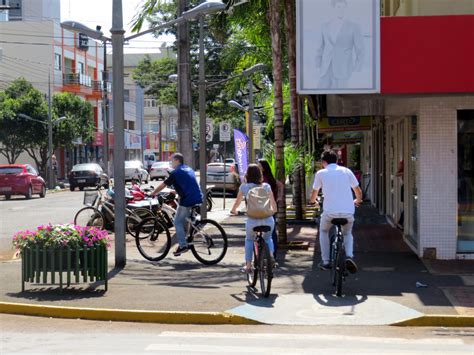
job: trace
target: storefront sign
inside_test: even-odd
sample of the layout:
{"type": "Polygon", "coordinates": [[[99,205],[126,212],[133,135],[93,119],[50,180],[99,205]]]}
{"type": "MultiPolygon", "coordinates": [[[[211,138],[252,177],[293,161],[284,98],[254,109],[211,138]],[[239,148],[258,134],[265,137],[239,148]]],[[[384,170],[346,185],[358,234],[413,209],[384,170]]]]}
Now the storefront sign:
{"type": "Polygon", "coordinates": [[[139,131],[135,131],[129,130],[131,131],[125,131],[125,148],[128,149],[141,149],[141,136],[139,131]]]}
{"type": "Polygon", "coordinates": [[[94,134],[93,141],[93,145],[96,146],[102,146],[104,145],[103,132],[104,131],[96,131],[94,134]]]}
{"type": "Polygon", "coordinates": [[[89,40],[88,36],[82,33],[79,33],[78,36],[78,49],[84,50],[87,51],[89,47],[89,40]]]}
{"type": "Polygon", "coordinates": [[[371,121],[372,121],[370,116],[354,116],[352,117],[325,117],[321,118],[318,122],[318,129],[319,133],[327,133],[349,131],[354,131],[371,130],[371,121]]]}
{"type": "Polygon", "coordinates": [[[344,93],[351,94],[380,92],[380,0],[356,0],[341,1],[321,0],[297,0],[297,86],[299,94],[333,94],[344,93]]]}

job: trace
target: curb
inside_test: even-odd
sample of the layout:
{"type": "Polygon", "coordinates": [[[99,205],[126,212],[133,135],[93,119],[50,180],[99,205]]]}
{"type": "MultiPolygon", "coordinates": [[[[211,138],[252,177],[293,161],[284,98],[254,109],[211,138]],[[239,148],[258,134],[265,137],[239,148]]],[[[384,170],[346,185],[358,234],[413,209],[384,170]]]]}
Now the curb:
{"type": "Polygon", "coordinates": [[[160,323],[167,324],[209,324],[254,325],[262,323],[247,318],[223,312],[183,312],[161,311],[133,310],[107,309],[80,308],[72,307],[49,306],[14,303],[0,302],[0,313],[20,315],[60,318],[111,321],[160,323]]]}
{"type": "Polygon", "coordinates": [[[425,315],[418,317],[391,324],[391,326],[408,327],[474,327],[474,316],[448,315],[425,315]]]}

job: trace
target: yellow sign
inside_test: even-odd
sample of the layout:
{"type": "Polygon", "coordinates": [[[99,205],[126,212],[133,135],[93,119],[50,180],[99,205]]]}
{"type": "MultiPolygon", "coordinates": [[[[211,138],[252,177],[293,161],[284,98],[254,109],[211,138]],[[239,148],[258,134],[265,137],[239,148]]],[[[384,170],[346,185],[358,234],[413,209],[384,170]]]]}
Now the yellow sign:
{"type": "Polygon", "coordinates": [[[372,116],[354,116],[352,117],[325,117],[321,118],[318,122],[318,129],[319,133],[328,133],[348,131],[356,131],[371,130],[372,116]]]}
{"type": "Polygon", "coordinates": [[[165,152],[175,152],[176,150],[176,142],[172,141],[168,142],[162,142],[162,150],[165,152]]]}

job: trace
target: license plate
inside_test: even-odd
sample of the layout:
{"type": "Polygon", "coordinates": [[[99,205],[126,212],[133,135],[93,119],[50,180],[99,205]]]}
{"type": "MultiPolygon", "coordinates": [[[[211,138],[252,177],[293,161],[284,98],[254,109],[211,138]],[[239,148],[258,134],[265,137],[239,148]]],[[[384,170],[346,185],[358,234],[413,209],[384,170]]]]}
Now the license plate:
{"type": "Polygon", "coordinates": [[[80,179],[79,178],[78,183],[84,183],[87,181],[84,179],[80,179]]]}
{"type": "Polygon", "coordinates": [[[10,191],[13,189],[10,187],[0,187],[0,191],[10,191]]]}

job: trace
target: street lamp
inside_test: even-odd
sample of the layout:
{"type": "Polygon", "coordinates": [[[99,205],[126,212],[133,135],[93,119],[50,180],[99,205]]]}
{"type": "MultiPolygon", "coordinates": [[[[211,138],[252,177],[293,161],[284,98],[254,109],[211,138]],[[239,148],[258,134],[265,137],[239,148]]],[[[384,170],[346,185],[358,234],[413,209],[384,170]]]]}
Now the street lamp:
{"type": "Polygon", "coordinates": [[[35,119],[24,113],[18,113],[18,117],[43,124],[48,126],[48,186],[51,190],[54,187],[53,184],[54,183],[53,176],[52,158],[53,152],[53,125],[59,124],[59,123],[67,118],[66,116],[62,116],[57,119],[53,120],[50,114],[47,122],[35,119]]]}
{"type": "MultiPolygon", "coordinates": [[[[188,21],[200,16],[222,10],[226,7],[222,2],[216,1],[207,1],[183,13],[181,17],[159,25],[139,33],[124,38],[122,0],[113,0],[112,7],[112,27],[110,31],[112,35],[110,39],[112,43],[113,52],[112,57],[113,78],[112,82],[113,88],[113,107],[114,117],[113,117],[115,137],[114,142],[114,176],[115,198],[115,221],[114,225],[115,237],[115,267],[123,267],[126,263],[125,232],[125,204],[124,139],[123,133],[124,129],[124,104],[123,93],[124,89],[123,72],[124,63],[123,52],[124,41],[128,41],[146,34],[175,25],[184,21],[188,21]]],[[[86,32],[84,26],[80,27],[77,23],[74,27],[76,32],[83,30],[86,35],[88,33],[97,36],[101,36],[101,31],[86,32]]],[[[205,118],[203,127],[205,133],[205,118]]],[[[102,35],[104,39],[109,40],[109,39],[102,35]]]]}
{"type": "Polygon", "coordinates": [[[85,25],[75,21],[65,21],[60,24],[63,29],[78,33],[82,33],[91,38],[102,42],[103,46],[103,58],[102,85],[103,102],[102,107],[103,132],[104,136],[103,156],[103,160],[108,176],[110,176],[109,165],[109,121],[108,98],[108,82],[107,59],[107,42],[111,42],[111,38],[105,36],[101,30],[101,26],[97,26],[96,30],[92,29],[85,25]]]}

